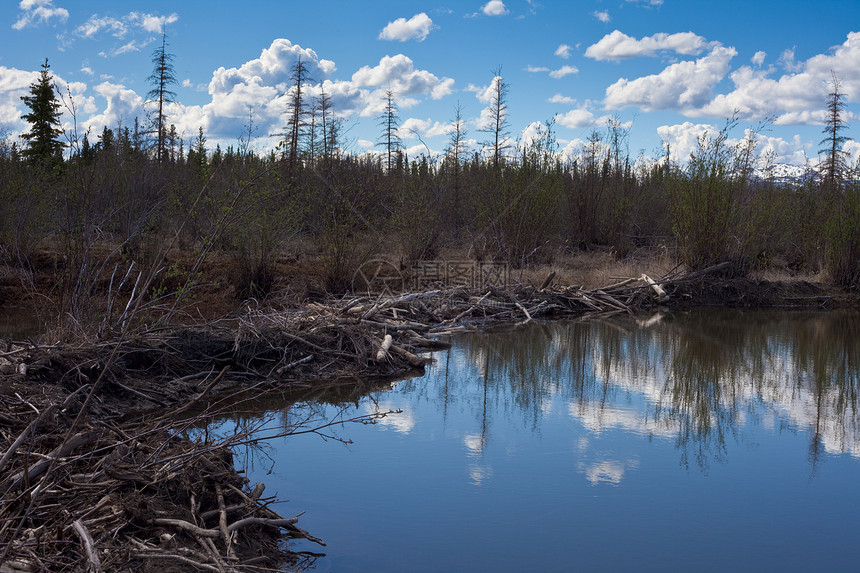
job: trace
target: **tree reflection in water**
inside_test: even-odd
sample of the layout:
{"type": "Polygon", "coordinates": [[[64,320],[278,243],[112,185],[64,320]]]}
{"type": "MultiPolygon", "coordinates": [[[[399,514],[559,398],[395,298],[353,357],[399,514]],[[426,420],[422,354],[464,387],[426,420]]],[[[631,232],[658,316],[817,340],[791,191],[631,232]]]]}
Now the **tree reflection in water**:
{"type": "MultiPolygon", "coordinates": [[[[743,440],[738,430],[745,424],[775,425],[781,431],[810,431],[810,462],[815,466],[823,451],[860,456],[857,410],[860,369],[860,322],[855,312],[699,311],[687,313],[659,314],[647,317],[618,316],[604,320],[593,319],[529,325],[468,335],[461,338],[452,352],[462,352],[481,382],[482,393],[457,394],[475,414],[481,431],[470,446],[480,451],[491,438],[493,412],[517,419],[534,432],[558,396],[569,405],[569,413],[593,432],[620,429],[675,439],[684,465],[692,460],[705,471],[710,460],[721,461],[727,453],[726,440],[743,440]],[[618,398],[629,394],[643,401],[645,408],[634,411],[618,408],[618,398]]],[[[463,383],[453,377],[441,386],[444,412],[453,396],[449,384],[463,383]]],[[[436,368],[445,368],[451,359],[448,355],[436,368]]],[[[619,469],[602,468],[608,476],[619,469]]]]}

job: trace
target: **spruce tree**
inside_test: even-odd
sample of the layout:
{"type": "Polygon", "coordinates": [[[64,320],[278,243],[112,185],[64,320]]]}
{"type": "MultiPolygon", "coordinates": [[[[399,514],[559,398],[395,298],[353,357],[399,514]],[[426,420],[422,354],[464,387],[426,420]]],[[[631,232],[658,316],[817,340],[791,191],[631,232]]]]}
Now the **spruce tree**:
{"type": "Polygon", "coordinates": [[[293,89],[289,99],[287,132],[286,137],[288,168],[291,178],[298,164],[299,141],[306,132],[308,111],[306,108],[304,98],[304,84],[309,80],[307,66],[300,57],[293,66],[291,77],[293,84],[293,89]]]}
{"type": "Polygon", "coordinates": [[[842,148],[848,138],[842,133],[848,126],[844,119],[845,108],[844,95],[840,90],[841,83],[835,73],[832,73],[832,91],[828,94],[827,107],[827,113],[823,133],[827,136],[819,143],[826,146],[818,152],[825,155],[821,165],[821,172],[826,188],[833,190],[841,187],[847,167],[846,154],[842,148]]]}
{"type": "Polygon", "coordinates": [[[402,144],[401,140],[398,134],[398,129],[400,125],[400,121],[394,92],[390,88],[385,91],[385,107],[383,113],[379,119],[379,123],[382,128],[382,132],[380,140],[378,144],[385,147],[387,155],[387,171],[392,173],[393,163],[394,159],[400,160],[400,151],[402,144]]]}
{"type": "Polygon", "coordinates": [[[503,152],[510,146],[506,141],[508,133],[507,95],[509,86],[502,76],[502,67],[500,66],[492,71],[494,77],[491,86],[490,101],[487,111],[487,122],[480,131],[490,134],[490,140],[484,145],[492,149],[492,164],[494,169],[498,169],[503,152]]]}
{"type": "Polygon", "coordinates": [[[27,147],[23,152],[23,156],[29,159],[39,161],[48,161],[60,159],[64,144],[57,138],[64,133],[60,121],[60,104],[56,96],[54,84],[47,58],[46,58],[37,81],[30,85],[30,95],[21,97],[31,112],[22,116],[31,126],[31,130],[21,136],[28,142],[27,147]]]}
{"type": "Polygon", "coordinates": [[[153,52],[152,61],[154,65],[154,70],[147,80],[154,86],[147,94],[148,99],[157,104],[156,115],[154,119],[156,135],[156,158],[160,163],[171,158],[168,148],[168,135],[166,123],[166,104],[176,101],[176,94],[171,90],[171,86],[177,83],[173,66],[173,55],[166,51],[166,33],[162,32],[162,45],[153,52]]]}

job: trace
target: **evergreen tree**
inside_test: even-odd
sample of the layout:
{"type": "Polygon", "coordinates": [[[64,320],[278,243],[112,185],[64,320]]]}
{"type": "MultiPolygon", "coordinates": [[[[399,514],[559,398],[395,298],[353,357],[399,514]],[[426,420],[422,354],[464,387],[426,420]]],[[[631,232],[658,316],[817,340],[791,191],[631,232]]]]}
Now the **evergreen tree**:
{"type": "Polygon", "coordinates": [[[304,101],[303,84],[309,80],[307,66],[299,56],[293,67],[291,77],[293,87],[288,110],[287,141],[287,150],[288,170],[292,177],[298,162],[299,142],[306,128],[306,118],[308,114],[304,101]]]}
{"type": "Polygon", "coordinates": [[[398,134],[398,130],[400,122],[398,114],[398,110],[393,91],[390,88],[385,91],[386,104],[383,113],[380,117],[379,122],[382,129],[381,139],[378,144],[385,147],[387,155],[387,168],[388,172],[392,172],[393,162],[394,159],[400,160],[399,153],[401,146],[401,140],[398,134]]]}
{"type": "Polygon", "coordinates": [[[60,159],[64,145],[58,138],[63,132],[60,121],[60,104],[56,96],[53,79],[50,73],[50,67],[46,58],[37,81],[30,85],[30,95],[21,97],[31,112],[22,116],[31,126],[31,130],[21,135],[28,143],[27,147],[23,152],[24,157],[34,160],[53,160],[60,159]]]}
{"type": "Polygon", "coordinates": [[[169,88],[177,83],[173,66],[173,55],[166,52],[166,33],[162,32],[162,45],[153,52],[152,61],[154,65],[154,69],[148,80],[154,87],[146,94],[150,101],[157,104],[156,115],[154,120],[156,136],[156,159],[160,162],[168,160],[170,156],[168,148],[168,135],[166,125],[166,104],[176,102],[176,94],[169,88]]]}
{"type": "Polygon", "coordinates": [[[492,148],[492,163],[495,170],[499,167],[502,152],[510,146],[506,142],[508,125],[507,102],[508,85],[503,78],[501,65],[493,71],[494,77],[491,86],[490,103],[487,109],[488,115],[488,122],[481,131],[489,134],[491,138],[485,145],[492,148]]]}
{"type": "Polygon", "coordinates": [[[828,94],[827,109],[827,115],[823,132],[827,136],[819,143],[826,146],[818,151],[825,156],[820,168],[826,187],[832,190],[841,187],[847,167],[846,154],[842,148],[848,138],[841,134],[848,126],[844,119],[844,93],[840,92],[841,83],[835,73],[832,73],[832,91],[828,94]]]}

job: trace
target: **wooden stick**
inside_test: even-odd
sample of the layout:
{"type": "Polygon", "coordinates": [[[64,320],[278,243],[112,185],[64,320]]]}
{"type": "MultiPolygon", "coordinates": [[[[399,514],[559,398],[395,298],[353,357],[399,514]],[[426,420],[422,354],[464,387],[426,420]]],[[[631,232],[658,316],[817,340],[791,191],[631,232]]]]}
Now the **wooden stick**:
{"type": "Polygon", "coordinates": [[[222,489],[220,483],[216,482],[215,484],[217,499],[218,497],[219,517],[219,525],[224,539],[227,555],[229,557],[236,557],[232,542],[232,535],[227,526],[227,512],[222,489]]]}
{"type": "Polygon", "coordinates": [[[311,362],[314,358],[313,355],[308,355],[303,358],[287,364],[276,371],[276,375],[280,376],[299,365],[311,362]]]}
{"type": "Polygon", "coordinates": [[[393,343],[393,338],[390,334],[386,334],[375,357],[376,361],[380,362],[384,360],[388,357],[388,351],[391,347],[393,343]]]}
{"type": "Polygon", "coordinates": [[[526,318],[525,324],[526,323],[532,320],[532,316],[531,316],[526,308],[516,299],[515,295],[511,294],[510,293],[509,297],[516,306],[525,314],[526,318]]]}
{"type": "Polygon", "coordinates": [[[651,286],[658,298],[659,302],[663,302],[668,301],[669,297],[663,288],[647,275],[645,273],[639,278],[644,281],[651,286]]]}
{"type": "Polygon", "coordinates": [[[153,518],[149,522],[154,525],[163,525],[176,527],[198,536],[202,537],[215,538],[221,537],[221,532],[218,530],[202,528],[184,520],[171,518],[153,518]]]}
{"type": "Polygon", "coordinates": [[[80,519],[76,519],[72,525],[75,531],[80,538],[89,563],[88,571],[94,573],[101,573],[102,570],[99,558],[94,546],[94,541],[89,531],[80,519]]]}
{"type": "Polygon", "coordinates": [[[25,481],[29,481],[45,472],[53,461],[58,458],[64,457],[80,446],[89,444],[97,440],[100,434],[98,431],[89,431],[76,434],[49,453],[46,458],[39,461],[28,469],[30,470],[20,472],[12,477],[10,488],[14,490],[20,487],[25,481]]]}
{"type": "Polygon", "coordinates": [[[418,356],[398,346],[391,345],[391,349],[392,351],[404,357],[410,365],[417,367],[421,367],[425,365],[431,361],[431,359],[418,356]]]}

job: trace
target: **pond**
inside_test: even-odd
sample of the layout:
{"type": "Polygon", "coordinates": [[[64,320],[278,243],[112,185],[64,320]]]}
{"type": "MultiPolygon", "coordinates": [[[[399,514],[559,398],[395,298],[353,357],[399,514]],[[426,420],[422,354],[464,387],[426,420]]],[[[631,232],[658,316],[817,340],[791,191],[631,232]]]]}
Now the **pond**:
{"type": "Polygon", "coordinates": [[[326,548],[303,542],[293,549],[326,552],[315,564],[318,571],[665,571],[857,570],[860,548],[854,536],[860,527],[860,419],[857,411],[860,380],[860,317],[855,313],[699,311],[532,324],[455,337],[451,351],[439,352],[424,376],[394,383],[348,404],[295,405],[274,417],[292,423],[311,412],[328,417],[396,410],[375,424],[347,424],[328,429],[338,440],[312,434],[276,439],[244,458],[250,480],[266,482],[268,492],[290,501],[278,508],[284,516],[306,511],[299,524],[328,543],[326,548]]]}

